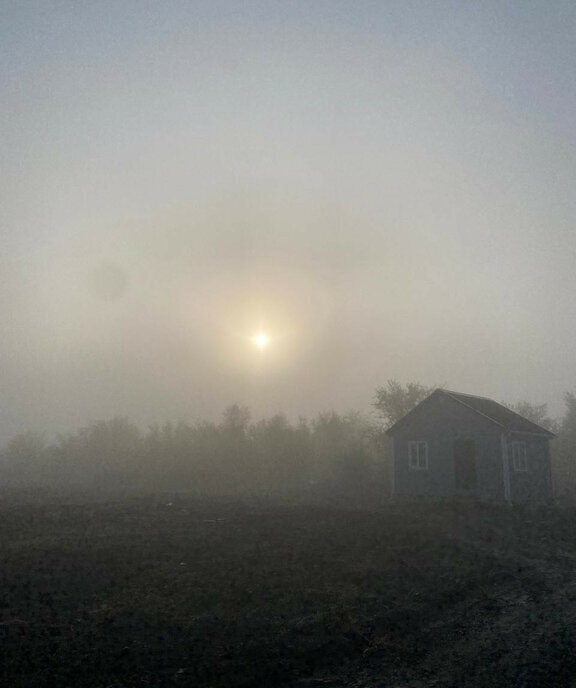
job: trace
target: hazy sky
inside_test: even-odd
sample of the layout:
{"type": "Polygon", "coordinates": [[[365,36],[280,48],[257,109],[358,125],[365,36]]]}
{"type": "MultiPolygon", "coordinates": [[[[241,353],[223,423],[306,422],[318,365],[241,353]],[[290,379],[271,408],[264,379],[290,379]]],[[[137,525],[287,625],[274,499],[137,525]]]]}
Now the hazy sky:
{"type": "Polygon", "coordinates": [[[376,386],[393,377],[511,401],[549,402],[553,413],[562,412],[562,392],[576,388],[576,4],[571,0],[379,0],[160,0],[1,0],[0,5],[0,76],[3,98],[0,114],[1,336],[0,439],[26,428],[60,431],[121,413],[139,422],[216,417],[227,403],[248,403],[256,416],[284,410],[292,417],[329,409],[369,409],[376,386]],[[273,340],[261,353],[249,339],[262,328],[273,340]]]}

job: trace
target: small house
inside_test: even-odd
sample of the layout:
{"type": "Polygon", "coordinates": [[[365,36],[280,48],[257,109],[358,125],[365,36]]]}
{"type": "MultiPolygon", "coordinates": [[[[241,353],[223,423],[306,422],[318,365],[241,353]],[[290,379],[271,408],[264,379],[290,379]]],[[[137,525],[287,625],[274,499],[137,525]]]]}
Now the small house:
{"type": "Polygon", "coordinates": [[[390,446],[393,496],[425,496],[436,497],[469,496],[488,501],[515,503],[548,501],[552,496],[550,441],[555,434],[498,403],[487,398],[440,389],[436,390],[387,430],[390,446]]]}

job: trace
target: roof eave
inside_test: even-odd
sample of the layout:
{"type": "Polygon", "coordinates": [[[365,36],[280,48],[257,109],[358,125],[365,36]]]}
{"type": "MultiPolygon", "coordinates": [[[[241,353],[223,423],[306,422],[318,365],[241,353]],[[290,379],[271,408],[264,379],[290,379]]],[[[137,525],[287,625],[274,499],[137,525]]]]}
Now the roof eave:
{"type": "Polygon", "coordinates": [[[510,433],[536,436],[545,437],[549,439],[553,439],[557,438],[558,434],[547,430],[543,428],[541,432],[533,432],[520,430],[510,429],[509,431],[510,433]]]}

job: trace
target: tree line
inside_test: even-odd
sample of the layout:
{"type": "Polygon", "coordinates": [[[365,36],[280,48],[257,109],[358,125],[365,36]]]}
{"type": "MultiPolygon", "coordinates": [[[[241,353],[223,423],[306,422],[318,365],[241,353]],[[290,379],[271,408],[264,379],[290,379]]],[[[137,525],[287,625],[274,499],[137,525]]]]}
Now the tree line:
{"type": "MultiPolygon", "coordinates": [[[[96,422],[50,441],[36,433],[24,433],[11,439],[0,452],[0,482],[6,486],[142,492],[182,491],[206,495],[256,495],[304,499],[346,501],[377,504],[389,494],[389,472],[385,431],[433,390],[418,383],[401,384],[391,379],[384,386],[377,388],[373,405],[375,413],[370,417],[354,412],[341,414],[331,411],[291,423],[282,413],[254,422],[247,408],[234,404],[225,409],[219,422],[168,422],[142,429],[126,418],[120,417],[96,422]]],[[[513,410],[556,433],[558,437],[553,443],[553,470],[557,494],[569,497],[576,494],[576,395],[565,394],[566,411],[560,420],[549,417],[546,404],[536,405],[525,402],[509,405],[513,410]]]]}
{"type": "Polygon", "coordinates": [[[142,430],[127,418],[119,417],[94,423],[48,442],[36,433],[24,433],[10,440],[0,454],[0,483],[15,487],[51,487],[93,490],[161,492],[185,491],[205,495],[258,495],[347,499],[373,488],[371,481],[382,469],[379,448],[380,439],[374,423],[357,413],[340,414],[333,412],[322,413],[310,420],[302,418],[293,424],[282,414],[252,422],[249,409],[233,404],[224,410],[220,422],[168,422],[142,430]]]}

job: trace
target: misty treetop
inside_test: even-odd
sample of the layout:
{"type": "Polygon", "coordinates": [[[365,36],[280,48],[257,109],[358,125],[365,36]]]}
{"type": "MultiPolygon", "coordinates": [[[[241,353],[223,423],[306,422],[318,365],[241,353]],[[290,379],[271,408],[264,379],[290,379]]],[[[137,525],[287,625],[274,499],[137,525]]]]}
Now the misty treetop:
{"type": "Polygon", "coordinates": [[[385,427],[391,427],[433,391],[435,387],[426,387],[416,382],[409,382],[404,386],[395,380],[388,380],[387,385],[377,388],[375,393],[376,397],[373,405],[384,423],[385,427]]]}

